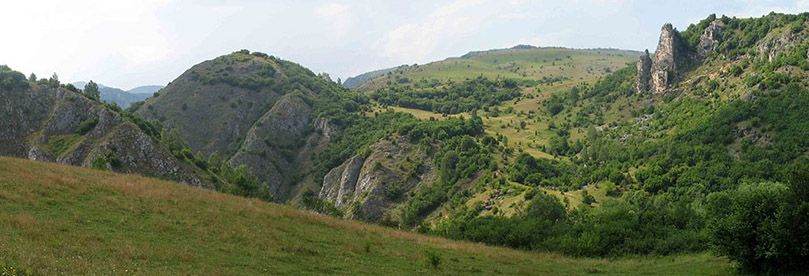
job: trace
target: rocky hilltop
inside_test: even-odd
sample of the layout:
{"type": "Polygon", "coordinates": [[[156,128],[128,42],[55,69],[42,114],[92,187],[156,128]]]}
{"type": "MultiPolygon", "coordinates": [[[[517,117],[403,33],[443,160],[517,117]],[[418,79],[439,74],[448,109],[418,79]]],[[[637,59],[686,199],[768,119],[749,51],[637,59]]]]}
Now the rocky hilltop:
{"type": "Polygon", "coordinates": [[[650,57],[648,50],[640,56],[640,59],[637,64],[637,78],[636,89],[639,93],[650,92],[657,94],[665,93],[671,86],[677,75],[678,66],[677,65],[679,60],[685,58],[683,43],[679,33],[674,29],[670,23],[665,23],[662,28],[657,48],[654,54],[654,58],[650,57]]]}
{"type": "Polygon", "coordinates": [[[165,87],[157,97],[148,100],[137,112],[148,119],[160,121],[166,128],[176,129],[181,137],[193,151],[207,156],[215,154],[227,161],[234,167],[245,166],[263,182],[276,199],[283,201],[296,195],[301,182],[312,183],[311,179],[307,180],[312,158],[329,140],[334,131],[330,121],[322,117],[324,103],[335,102],[334,97],[344,89],[336,84],[318,76],[297,64],[259,53],[253,53],[243,50],[195,65],[165,87]]]}
{"type": "Polygon", "coordinates": [[[0,88],[0,117],[4,118],[0,123],[0,155],[28,158],[32,160],[48,161],[77,166],[103,168],[118,172],[134,173],[171,179],[197,186],[210,187],[209,183],[204,182],[190,166],[178,160],[136,125],[117,112],[96,101],[86,97],[71,87],[60,86],[57,79],[28,81],[19,73],[11,70],[7,67],[0,67],[0,74],[5,81],[0,88]]]}
{"type": "Polygon", "coordinates": [[[652,59],[648,51],[641,55],[637,64],[636,91],[640,93],[649,92],[656,94],[665,94],[681,76],[684,71],[698,63],[716,50],[721,38],[721,31],[724,24],[716,18],[705,28],[699,38],[698,44],[693,50],[677,30],[669,23],[664,24],[661,30],[658,45],[652,59]]]}

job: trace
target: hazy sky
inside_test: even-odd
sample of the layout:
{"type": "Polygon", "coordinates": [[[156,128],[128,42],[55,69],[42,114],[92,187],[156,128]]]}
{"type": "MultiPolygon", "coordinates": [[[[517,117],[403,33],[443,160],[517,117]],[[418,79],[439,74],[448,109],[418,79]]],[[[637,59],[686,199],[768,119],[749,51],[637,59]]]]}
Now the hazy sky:
{"type": "Polygon", "coordinates": [[[809,0],[785,1],[724,1],[690,0],[686,1],[576,0],[569,1],[549,0],[468,0],[386,1],[359,0],[349,1],[237,1],[128,0],[68,1],[8,0],[0,4],[0,62],[26,74],[33,72],[42,78],[56,72],[63,82],[91,79],[107,85],[126,89],[145,84],[165,84],[196,63],[244,48],[263,52],[302,64],[316,72],[327,72],[336,80],[368,71],[402,64],[423,63],[463,54],[469,51],[508,47],[519,44],[584,48],[607,47],[641,50],[655,47],[661,25],[668,21],[681,30],[712,13],[741,17],[761,16],[771,11],[794,13],[809,11],[809,0]]]}

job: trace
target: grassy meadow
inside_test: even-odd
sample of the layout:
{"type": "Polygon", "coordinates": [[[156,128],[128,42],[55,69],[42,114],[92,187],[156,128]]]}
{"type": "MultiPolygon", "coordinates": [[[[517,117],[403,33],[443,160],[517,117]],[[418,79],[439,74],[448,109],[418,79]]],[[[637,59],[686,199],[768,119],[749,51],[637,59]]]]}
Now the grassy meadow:
{"type": "Polygon", "coordinates": [[[607,275],[646,274],[687,274],[720,275],[733,273],[733,266],[725,259],[706,254],[653,257],[625,257],[613,259],[575,258],[550,253],[528,252],[444,239],[300,211],[287,206],[247,199],[151,178],[10,158],[0,158],[0,266],[34,274],[212,274],[216,275],[273,274],[395,274],[510,274],[527,275],[550,274],[578,275],[595,273],[607,275]]]}
{"type": "MultiPolygon", "coordinates": [[[[357,90],[369,92],[389,84],[399,78],[406,78],[413,82],[424,80],[452,81],[457,82],[482,76],[492,79],[501,78],[531,80],[556,79],[556,81],[543,83],[533,87],[525,87],[522,92],[523,96],[511,101],[503,102],[497,108],[501,111],[495,117],[485,112],[479,113],[483,118],[487,135],[501,134],[508,138],[509,144],[539,158],[554,158],[541,147],[547,146],[553,134],[549,128],[550,124],[561,125],[577,113],[580,107],[565,111],[556,116],[550,116],[546,111],[543,102],[555,93],[566,90],[583,83],[593,83],[600,78],[623,67],[628,63],[636,61],[640,53],[632,51],[605,49],[594,49],[590,50],[557,48],[536,48],[534,49],[505,49],[474,52],[460,58],[452,58],[422,65],[411,66],[397,70],[362,85],[357,90]],[[525,122],[525,127],[521,126],[521,122],[525,122]]],[[[439,113],[417,109],[392,106],[395,111],[409,113],[421,119],[440,119],[464,114],[468,119],[468,114],[463,113],[450,115],[444,117],[439,113]]],[[[587,130],[573,127],[570,134],[570,142],[583,138],[587,130]]],[[[618,102],[613,109],[617,110],[622,106],[635,103],[618,102]]],[[[610,113],[629,118],[629,111],[610,113]]],[[[610,121],[623,118],[606,118],[610,121]]]]}

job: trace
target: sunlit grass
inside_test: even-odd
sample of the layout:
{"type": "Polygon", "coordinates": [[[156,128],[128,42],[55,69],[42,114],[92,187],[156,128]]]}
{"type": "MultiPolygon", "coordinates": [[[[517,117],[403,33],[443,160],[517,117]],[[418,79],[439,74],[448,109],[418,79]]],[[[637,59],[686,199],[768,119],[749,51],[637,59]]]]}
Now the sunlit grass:
{"type": "Polygon", "coordinates": [[[434,274],[584,274],[595,271],[610,274],[640,273],[649,274],[728,274],[731,268],[726,260],[708,255],[606,259],[574,258],[548,253],[534,253],[451,240],[334,218],[297,210],[290,207],[237,197],[175,183],[136,176],[9,158],[0,158],[0,234],[0,265],[12,265],[40,274],[120,274],[130,272],[142,274],[434,274]],[[442,256],[437,270],[428,263],[427,251],[442,256]]]}

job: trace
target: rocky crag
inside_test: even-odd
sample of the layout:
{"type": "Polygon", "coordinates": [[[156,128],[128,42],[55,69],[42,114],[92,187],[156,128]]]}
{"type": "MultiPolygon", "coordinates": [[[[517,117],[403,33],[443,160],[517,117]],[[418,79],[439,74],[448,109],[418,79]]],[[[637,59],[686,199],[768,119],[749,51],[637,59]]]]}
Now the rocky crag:
{"type": "MultiPolygon", "coordinates": [[[[122,117],[119,113],[75,91],[65,88],[52,80],[28,81],[21,77],[17,77],[13,85],[0,86],[0,127],[0,155],[11,156],[78,166],[103,168],[118,172],[139,174],[170,179],[201,187],[212,187],[200,178],[192,167],[178,160],[136,125],[122,117]]],[[[0,68],[1,73],[6,79],[23,75],[6,68],[0,68]]]]}
{"type": "Polygon", "coordinates": [[[343,90],[337,84],[324,79],[297,64],[258,53],[243,50],[195,65],[165,87],[157,97],[148,100],[137,112],[149,120],[159,120],[165,128],[175,129],[192,150],[207,156],[214,154],[227,161],[234,167],[246,166],[251,173],[259,178],[276,200],[285,201],[300,194],[300,187],[305,186],[319,187],[319,182],[309,178],[313,156],[327,144],[335,131],[327,119],[320,116],[316,101],[321,100],[328,101],[328,96],[343,90]]]}
{"type": "Polygon", "coordinates": [[[405,202],[410,193],[424,183],[433,183],[437,177],[435,166],[425,150],[418,146],[412,144],[402,136],[382,140],[372,145],[367,156],[360,155],[352,157],[339,166],[328,172],[324,178],[322,188],[319,194],[320,198],[332,203],[341,210],[346,218],[377,222],[385,221],[394,222],[399,220],[396,208],[401,203],[405,202]]]}
{"type": "Polygon", "coordinates": [[[711,22],[704,30],[695,49],[691,49],[683,39],[678,31],[669,23],[664,24],[661,30],[658,44],[653,59],[647,51],[639,57],[637,64],[636,91],[640,93],[650,92],[657,95],[664,94],[670,90],[685,70],[702,60],[715,50],[721,39],[722,22],[718,19],[711,22]]]}

